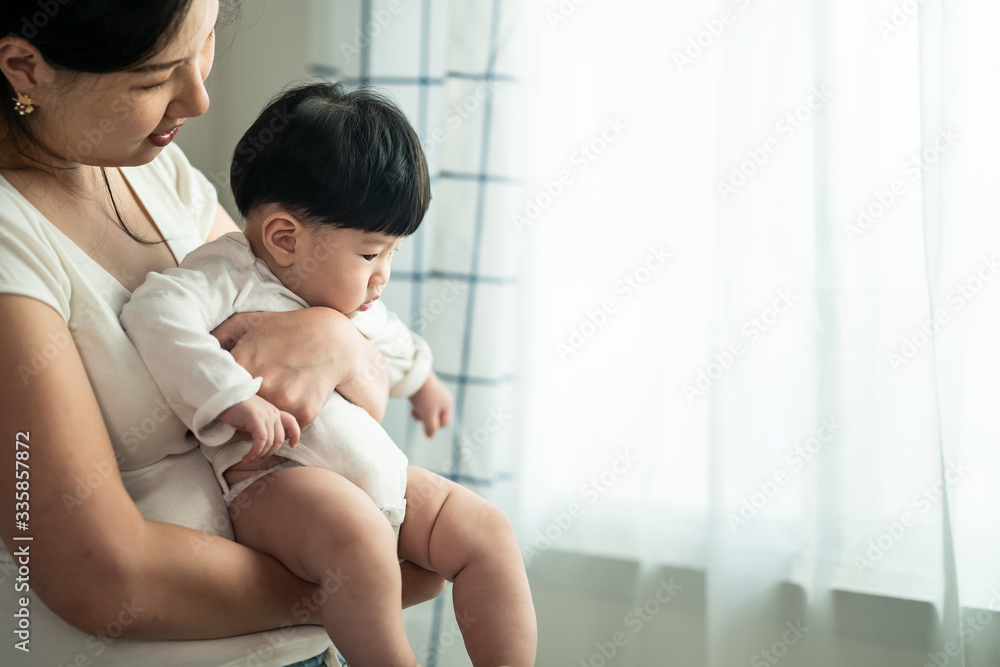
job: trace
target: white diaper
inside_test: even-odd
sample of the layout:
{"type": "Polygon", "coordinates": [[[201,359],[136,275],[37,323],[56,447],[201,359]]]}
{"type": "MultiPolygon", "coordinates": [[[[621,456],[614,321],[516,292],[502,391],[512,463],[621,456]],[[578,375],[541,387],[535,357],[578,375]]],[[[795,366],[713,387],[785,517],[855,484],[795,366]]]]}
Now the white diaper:
{"type": "Polygon", "coordinates": [[[239,462],[252,446],[250,442],[235,440],[220,446],[202,446],[202,450],[212,463],[227,505],[256,481],[275,470],[297,465],[324,468],[342,475],[367,493],[387,518],[397,534],[405,516],[405,502],[407,458],[378,423],[363,409],[349,402],[336,392],[321,411],[314,422],[302,431],[299,444],[293,449],[285,444],[274,454],[288,460],[260,472],[230,487],[222,473],[239,462]]]}

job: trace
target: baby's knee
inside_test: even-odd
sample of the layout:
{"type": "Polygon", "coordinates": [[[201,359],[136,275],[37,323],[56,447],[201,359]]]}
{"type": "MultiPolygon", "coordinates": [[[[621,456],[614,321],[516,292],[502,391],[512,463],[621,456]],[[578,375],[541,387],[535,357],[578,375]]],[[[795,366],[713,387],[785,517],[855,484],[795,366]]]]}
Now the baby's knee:
{"type": "MultiPolygon", "coordinates": [[[[478,497],[471,503],[464,503],[465,507],[456,506],[447,509],[458,511],[457,529],[458,535],[463,535],[465,544],[476,553],[496,553],[517,546],[515,531],[509,517],[498,507],[478,497]]],[[[452,517],[457,516],[449,512],[452,517]]]]}
{"type": "Polygon", "coordinates": [[[498,507],[488,502],[484,502],[484,507],[481,511],[480,518],[481,524],[485,533],[494,537],[504,539],[508,538],[513,539],[515,535],[513,525],[510,519],[506,513],[498,507]]]}
{"type": "Polygon", "coordinates": [[[356,494],[346,496],[342,495],[322,509],[307,513],[310,517],[302,523],[308,546],[317,556],[330,563],[356,564],[365,563],[371,567],[386,570],[398,570],[398,563],[395,531],[385,516],[366,495],[356,494]]]}

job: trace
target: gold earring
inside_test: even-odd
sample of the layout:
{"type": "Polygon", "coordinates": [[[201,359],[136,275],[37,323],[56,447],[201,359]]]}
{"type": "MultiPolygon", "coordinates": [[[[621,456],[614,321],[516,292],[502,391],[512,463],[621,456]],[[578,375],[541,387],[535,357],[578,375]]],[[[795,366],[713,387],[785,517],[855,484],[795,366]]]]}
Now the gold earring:
{"type": "Polygon", "coordinates": [[[29,114],[33,112],[35,108],[34,105],[35,104],[34,100],[27,95],[23,93],[18,92],[18,98],[12,98],[15,103],[14,106],[15,110],[21,115],[29,114]]]}

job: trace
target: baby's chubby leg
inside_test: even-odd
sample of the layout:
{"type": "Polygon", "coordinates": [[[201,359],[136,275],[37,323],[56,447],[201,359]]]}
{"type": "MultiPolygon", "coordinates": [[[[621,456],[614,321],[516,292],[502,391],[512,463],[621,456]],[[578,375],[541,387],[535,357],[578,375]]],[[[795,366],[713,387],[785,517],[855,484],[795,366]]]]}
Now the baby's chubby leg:
{"type": "Polygon", "coordinates": [[[522,557],[509,520],[503,512],[470,490],[423,469],[410,466],[407,473],[406,516],[401,528],[399,555],[423,568],[435,571],[454,583],[453,602],[469,655],[476,667],[507,665],[518,667],[534,665],[537,642],[537,624],[522,557]]]}
{"type": "Polygon", "coordinates": [[[271,473],[254,483],[235,499],[230,508],[237,539],[242,544],[274,556],[300,578],[319,583],[329,594],[320,608],[324,626],[338,648],[352,665],[400,665],[410,667],[417,663],[405,635],[402,617],[400,568],[396,552],[396,536],[388,521],[364,491],[340,475],[326,469],[307,467],[288,467],[271,473]]]}

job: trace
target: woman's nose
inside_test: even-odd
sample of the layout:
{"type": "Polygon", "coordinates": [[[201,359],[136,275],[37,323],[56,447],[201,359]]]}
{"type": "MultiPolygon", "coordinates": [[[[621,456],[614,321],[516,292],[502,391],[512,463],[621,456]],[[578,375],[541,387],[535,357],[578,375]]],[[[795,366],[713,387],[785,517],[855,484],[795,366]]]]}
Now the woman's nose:
{"type": "Polygon", "coordinates": [[[179,95],[173,100],[167,111],[167,116],[173,118],[187,118],[200,116],[208,110],[210,103],[209,97],[204,81],[206,77],[202,75],[202,67],[190,67],[187,71],[183,88],[179,95]]]}
{"type": "Polygon", "coordinates": [[[208,94],[203,82],[199,79],[186,87],[184,95],[175,101],[175,108],[168,111],[168,116],[175,118],[187,118],[200,116],[208,110],[210,102],[208,94]]]}

